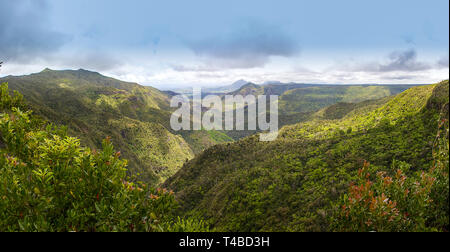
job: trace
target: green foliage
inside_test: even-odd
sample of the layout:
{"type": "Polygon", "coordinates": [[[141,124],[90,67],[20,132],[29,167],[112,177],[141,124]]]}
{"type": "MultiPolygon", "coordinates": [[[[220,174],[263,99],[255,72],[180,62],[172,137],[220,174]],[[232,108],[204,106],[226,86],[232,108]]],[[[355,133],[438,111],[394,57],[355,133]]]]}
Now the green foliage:
{"type": "Polygon", "coordinates": [[[113,137],[115,146],[129,162],[128,167],[128,175],[139,175],[138,178],[154,185],[161,183],[168,177],[172,175],[182,166],[186,159],[191,159],[194,155],[194,151],[199,152],[206,147],[221,141],[218,137],[214,138],[204,131],[202,141],[186,141],[192,133],[188,132],[180,138],[179,132],[173,132],[169,122],[172,109],[169,106],[169,97],[158,90],[133,83],[125,82],[106,77],[94,72],[84,70],[70,71],[56,71],[47,69],[39,73],[26,76],[14,77],[6,77],[1,79],[9,83],[11,89],[19,91],[24,95],[29,105],[35,113],[55,124],[67,126],[69,135],[80,137],[81,143],[91,148],[101,148],[102,139],[108,136],[113,137]]]}
{"type": "MultiPolygon", "coordinates": [[[[347,190],[350,183],[357,180],[359,168],[363,166],[365,160],[371,163],[370,173],[384,172],[394,175],[399,165],[410,168],[403,171],[410,184],[422,173],[434,164],[433,144],[442,106],[447,102],[445,88],[449,81],[434,85],[415,87],[394,97],[358,104],[341,119],[331,120],[318,115],[315,120],[283,128],[277,140],[272,142],[259,142],[258,136],[251,136],[234,143],[217,145],[207,150],[186,164],[177,174],[166,181],[165,185],[175,191],[187,216],[201,216],[210,221],[214,230],[221,231],[329,231],[333,229],[330,219],[335,213],[335,206],[347,190]],[[430,105],[430,99],[437,100],[439,104],[430,105]]],[[[424,225],[428,229],[444,230],[443,226],[448,225],[448,212],[441,202],[432,213],[433,218],[427,217],[424,225]]],[[[448,200],[448,195],[432,187],[426,197],[436,202],[446,201],[434,199],[440,195],[448,200]]],[[[425,200],[423,205],[417,205],[417,212],[433,208],[425,200]]],[[[445,182],[441,186],[445,188],[445,182]]],[[[411,201],[415,204],[419,201],[411,201]]]]}
{"type": "Polygon", "coordinates": [[[0,109],[3,110],[12,108],[12,107],[24,109],[23,97],[21,94],[16,91],[14,91],[14,95],[10,97],[9,92],[8,85],[4,84],[1,85],[0,93],[0,97],[2,97],[2,102],[0,105],[0,109]]]}
{"type": "Polygon", "coordinates": [[[150,177],[145,176],[147,173],[142,168],[152,164],[152,171],[161,179],[157,182],[161,182],[177,172],[180,166],[188,159],[193,158],[193,153],[188,145],[181,136],[169,133],[162,125],[156,123],[146,122],[130,119],[121,119],[115,120],[111,119],[108,124],[120,132],[123,137],[123,141],[130,147],[124,151],[130,151],[136,159],[135,162],[138,166],[137,171],[140,172],[139,179],[148,182],[152,181],[150,177]]]}
{"type": "MultiPolygon", "coordinates": [[[[87,71],[58,71],[46,70],[39,74],[21,77],[8,77],[14,89],[23,91],[29,106],[24,105],[22,96],[15,91],[12,96],[6,85],[1,86],[0,120],[0,231],[209,231],[208,224],[215,231],[449,231],[448,155],[448,80],[435,85],[414,87],[396,96],[384,97],[401,91],[409,87],[369,86],[317,87],[297,84],[256,86],[249,84],[236,92],[260,94],[282,94],[280,121],[284,123],[304,122],[282,128],[277,141],[261,143],[257,134],[231,143],[229,137],[218,131],[171,132],[168,125],[170,114],[166,95],[154,89],[115,80],[87,71]],[[67,128],[54,126],[34,115],[29,109],[59,125],[68,124],[67,128]],[[177,192],[177,202],[171,191],[152,187],[166,179],[164,186],[177,192]],[[102,141],[107,136],[112,136],[117,153],[110,139],[102,141]],[[195,159],[192,153],[200,153],[195,159]],[[367,99],[375,100],[353,103],[367,99]],[[129,162],[131,172],[127,172],[129,162]]],[[[248,134],[232,134],[236,140],[248,134]]]]}
{"type": "Polygon", "coordinates": [[[388,176],[386,172],[379,171],[374,178],[369,172],[369,164],[365,163],[363,168],[359,170],[357,184],[350,187],[349,192],[341,198],[335,215],[332,220],[334,228],[339,231],[449,231],[449,151],[448,102],[443,108],[438,132],[434,144],[433,156],[434,162],[428,170],[417,172],[410,177],[403,175],[409,171],[408,163],[393,164],[392,171],[396,171],[392,177],[388,176]]]}
{"type": "Polygon", "coordinates": [[[289,90],[282,94],[280,98],[280,113],[284,113],[286,114],[303,112],[314,111],[340,102],[349,103],[356,103],[368,100],[374,100],[397,94],[413,86],[391,86],[387,85],[373,86],[342,86],[318,86],[297,88],[289,90]]]}
{"type": "Polygon", "coordinates": [[[79,139],[67,135],[64,128],[55,127],[32,115],[31,111],[22,111],[21,95],[10,96],[6,84],[1,85],[0,109],[0,231],[176,231],[180,230],[197,231],[207,231],[206,224],[190,219],[182,220],[177,217],[178,206],[172,192],[162,189],[154,189],[141,182],[127,182],[126,171],[127,161],[120,158],[121,153],[114,151],[112,143],[108,138],[102,142],[102,150],[93,150],[81,147],[79,139]]]}
{"type": "Polygon", "coordinates": [[[428,221],[431,226],[435,227],[439,230],[444,230],[448,232],[450,230],[449,223],[449,214],[450,212],[449,207],[450,203],[449,198],[449,139],[448,100],[445,108],[444,106],[444,119],[440,122],[439,129],[435,143],[433,152],[434,162],[432,167],[429,172],[435,179],[430,195],[433,203],[429,209],[429,217],[428,221]]]}
{"type": "Polygon", "coordinates": [[[348,194],[344,195],[338,208],[339,210],[332,220],[336,222],[334,228],[338,231],[361,231],[365,232],[370,231],[389,232],[396,231],[429,231],[434,229],[426,226],[427,218],[426,213],[432,202],[430,195],[432,188],[436,178],[429,174],[424,172],[417,178],[414,176],[410,178],[404,175],[404,170],[408,170],[408,164],[400,164],[399,167],[392,167],[392,170],[398,169],[393,177],[387,176],[385,172],[378,172],[372,183],[371,175],[368,171],[368,164],[365,164],[363,168],[359,171],[358,181],[356,185],[351,186],[348,194]]]}
{"type": "MultiPolygon", "coordinates": [[[[383,103],[385,98],[399,93],[414,86],[411,85],[324,85],[302,84],[279,84],[257,85],[250,83],[229,94],[234,95],[279,95],[279,126],[291,125],[297,123],[318,120],[331,120],[340,119],[352,111],[358,108],[376,104],[383,103]]],[[[244,130],[246,131],[227,131],[226,134],[236,140],[258,133],[257,131],[244,130]]]]}
{"type": "Polygon", "coordinates": [[[209,228],[207,224],[202,220],[198,220],[194,218],[180,219],[182,218],[178,217],[176,222],[171,222],[169,226],[168,224],[166,228],[167,232],[208,232],[209,228]]]}

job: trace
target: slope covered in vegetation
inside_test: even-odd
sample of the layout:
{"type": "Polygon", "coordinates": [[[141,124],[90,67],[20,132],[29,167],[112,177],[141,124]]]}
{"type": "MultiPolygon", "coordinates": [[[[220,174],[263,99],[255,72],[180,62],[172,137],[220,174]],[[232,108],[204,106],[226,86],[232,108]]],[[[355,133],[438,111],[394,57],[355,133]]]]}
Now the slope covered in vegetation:
{"type": "MultiPolygon", "coordinates": [[[[365,102],[350,110],[340,119],[331,120],[321,111],[322,118],[283,128],[278,139],[272,142],[259,142],[258,136],[251,136],[235,143],[213,146],[187,164],[164,184],[175,191],[187,215],[200,215],[209,220],[214,228],[221,231],[329,231],[341,226],[335,224],[338,205],[351,182],[358,180],[358,171],[367,163],[371,163],[369,171],[372,175],[381,172],[391,176],[401,167],[404,174],[415,179],[421,171],[429,171],[436,159],[432,152],[435,141],[439,122],[448,120],[448,80],[438,84],[411,88],[397,96],[371,102],[365,102]]],[[[439,207],[448,203],[448,186],[440,179],[430,190],[436,195],[444,195],[444,198],[430,198],[428,208],[437,210],[431,213],[424,212],[421,220],[412,219],[408,230],[448,230],[448,211],[439,207]],[[444,214],[438,225],[435,220],[436,213],[444,214]]],[[[445,168],[444,163],[443,174],[448,173],[448,160],[445,168]]]]}
{"type": "Polygon", "coordinates": [[[4,77],[1,81],[9,82],[10,89],[18,91],[23,94],[33,111],[55,124],[67,126],[70,135],[80,137],[83,144],[92,148],[100,148],[103,139],[109,136],[114,140],[114,145],[129,162],[128,168],[132,174],[139,175],[140,179],[156,184],[163,181],[178,170],[187,159],[193,158],[194,151],[199,152],[205,148],[217,143],[221,139],[213,140],[207,132],[200,132],[193,136],[188,132],[183,134],[187,141],[177,132],[173,132],[170,127],[169,122],[172,109],[169,106],[169,97],[156,89],[122,81],[103,76],[98,73],[84,70],[70,71],[56,71],[47,69],[39,73],[26,76],[12,77],[4,77]]]}
{"type": "Polygon", "coordinates": [[[355,103],[367,100],[374,100],[400,93],[413,86],[410,85],[350,85],[352,86],[344,85],[336,85],[332,86],[318,86],[292,89],[283,93],[280,98],[280,109],[281,113],[288,114],[302,112],[314,111],[340,102],[355,103]]]}
{"type": "Polygon", "coordinates": [[[178,206],[171,191],[152,188],[143,183],[131,183],[126,176],[127,161],[120,158],[121,153],[114,150],[111,140],[107,139],[103,141],[101,150],[93,150],[80,146],[80,140],[67,135],[65,128],[57,127],[34,115],[23,102],[22,96],[16,92],[11,96],[6,84],[1,84],[0,93],[0,231],[38,231],[43,232],[56,231],[207,231],[203,222],[190,219],[180,219],[177,212],[178,206]]]}
{"type": "MultiPolygon", "coordinates": [[[[362,106],[362,104],[356,104],[365,101],[376,102],[381,99],[397,94],[415,86],[411,85],[329,85],[307,84],[275,84],[257,85],[250,83],[227,95],[240,95],[244,96],[249,95],[279,95],[279,109],[278,114],[280,127],[313,120],[319,118],[338,119],[357,106],[362,106]],[[315,113],[326,108],[325,114],[315,113]]],[[[252,135],[259,131],[247,131],[228,131],[224,133],[236,140],[252,135]]],[[[225,107],[226,110],[231,108],[225,107]]]]}

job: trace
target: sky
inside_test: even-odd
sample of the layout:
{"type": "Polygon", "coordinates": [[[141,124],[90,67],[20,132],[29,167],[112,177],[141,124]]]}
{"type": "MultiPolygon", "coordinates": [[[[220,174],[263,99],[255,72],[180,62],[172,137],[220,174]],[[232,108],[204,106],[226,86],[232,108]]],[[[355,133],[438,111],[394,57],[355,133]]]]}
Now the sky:
{"type": "Polygon", "coordinates": [[[162,1],[142,0],[0,0],[0,61],[4,62],[0,72],[0,76],[28,74],[41,71],[45,68],[58,69],[87,69],[120,79],[164,89],[197,86],[215,86],[229,84],[240,79],[258,83],[272,81],[308,83],[360,84],[365,83],[432,83],[449,78],[449,0],[383,0],[371,1],[349,0],[318,0],[312,1],[290,0],[166,0],[162,1]]]}

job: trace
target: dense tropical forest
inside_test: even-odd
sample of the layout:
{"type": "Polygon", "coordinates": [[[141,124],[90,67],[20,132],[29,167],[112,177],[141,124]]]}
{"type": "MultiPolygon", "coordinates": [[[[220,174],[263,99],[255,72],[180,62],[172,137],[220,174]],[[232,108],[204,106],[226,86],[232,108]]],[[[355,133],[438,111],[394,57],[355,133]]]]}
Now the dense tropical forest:
{"type": "Polygon", "coordinates": [[[187,216],[202,216],[209,221],[214,230],[221,231],[326,231],[335,230],[358,231],[443,231],[448,229],[448,80],[438,84],[411,88],[398,95],[374,101],[355,104],[348,109],[346,104],[339,104],[318,112],[319,115],[337,113],[330,118],[341,118],[332,120],[320,118],[283,128],[278,139],[272,142],[259,142],[258,136],[251,136],[235,143],[218,145],[208,149],[188,163],[164,184],[178,193],[179,200],[187,216]],[[350,111],[343,117],[341,111],[346,109],[350,111]]]}
{"type": "Polygon", "coordinates": [[[87,70],[57,71],[47,69],[39,73],[26,76],[9,76],[1,79],[0,130],[0,231],[445,231],[449,230],[448,80],[437,84],[416,86],[404,85],[367,85],[328,86],[300,84],[273,84],[259,85],[248,83],[233,91],[221,94],[280,94],[280,123],[283,127],[277,140],[272,142],[259,142],[258,132],[216,131],[173,131],[168,123],[173,109],[168,105],[173,94],[133,83],[123,82],[87,70]]]}
{"type": "Polygon", "coordinates": [[[202,131],[198,132],[185,132],[182,137],[173,132],[169,124],[170,115],[172,111],[169,106],[169,97],[159,90],[113,79],[103,76],[98,73],[84,70],[70,71],[55,71],[47,69],[39,73],[25,76],[3,78],[1,82],[8,82],[11,89],[16,90],[23,94],[35,113],[51,122],[68,127],[69,135],[80,137],[83,145],[93,148],[100,148],[103,140],[108,136],[114,139],[115,145],[128,161],[128,168],[134,175],[138,175],[146,181],[156,184],[174,174],[183,163],[205,148],[222,141],[232,140],[226,137],[221,137],[220,133],[213,134],[202,131]]]}
{"type": "Polygon", "coordinates": [[[102,149],[92,149],[80,146],[80,139],[67,136],[67,128],[54,125],[34,114],[23,101],[23,96],[15,90],[12,96],[6,83],[1,84],[0,112],[0,177],[2,182],[0,186],[0,231],[37,231],[41,232],[56,231],[98,231],[102,232],[119,231],[170,231],[183,232],[208,230],[204,222],[191,219],[180,219],[179,208],[172,191],[160,188],[154,188],[143,182],[133,182],[126,174],[128,160],[121,159],[121,151],[114,151],[113,142],[109,137],[102,141],[102,149]]]}

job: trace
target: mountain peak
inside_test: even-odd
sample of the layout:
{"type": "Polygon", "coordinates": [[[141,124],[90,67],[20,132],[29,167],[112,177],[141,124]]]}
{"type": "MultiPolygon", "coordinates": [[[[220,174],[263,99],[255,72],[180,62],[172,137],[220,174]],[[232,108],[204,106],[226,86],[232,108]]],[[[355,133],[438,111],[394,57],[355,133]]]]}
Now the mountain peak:
{"type": "Polygon", "coordinates": [[[230,86],[234,87],[239,88],[249,83],[249,82],[242,79],[239,80],[235,82],[230,86]]]}
{"type": "Polygon", "coordinates": [[[85,73],[100,74],[100,73],[93,71],[88,70],[81,68],[80,68],[76,70],[69,70],[71,69],[65,70],[54,70],[47,67],[46,69],[45,67],[45,69],[41,71],[41,73],[50,72],[74,72],[85,73]]]}
{"type": "Polygon", "coordinates": [[[254,87],[258,87],[260,86],[256,84],[251,82],[247,82],[246,84],[241,87],[241,88],[254,87]]]}
{"type": "Polygon", "coordinates": [[[85,72],[96,73],[98,72],[88,70],[81,68],[77,69],[79,70],[75,70],[79,72],[85,72]]]}
{"type": "Polygon", "coordinates": [[[90,74],[101,75],[99,72],[88,70],[81,68],[75,71],[75,72],[87,74],[90,74]]]}
{"type": "Polygon", "coordinates": [[[247,83],[239,88],[239,89],[230,93],[230,94],[235,95],[237,94],[242,95],[247,95],[251,94],[256,95],[256,94],[261,95],[264,93],[264,88],[258,85],[251,82],[249,82],[247,83]]]}
{"type": "Polygon", "coordinates": [[[243,79],[240,79],[236,81],[232,84],[241,83],[247,83],[249,82],[243,79]]]}
{"type": "Polygon", "coordinates": [[[53,71],[53,70],[49,68],[46,68],[40,72],[43,72],[41,73],[45,72],[49,72],[53,71]]]}

